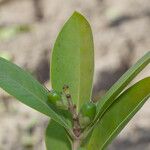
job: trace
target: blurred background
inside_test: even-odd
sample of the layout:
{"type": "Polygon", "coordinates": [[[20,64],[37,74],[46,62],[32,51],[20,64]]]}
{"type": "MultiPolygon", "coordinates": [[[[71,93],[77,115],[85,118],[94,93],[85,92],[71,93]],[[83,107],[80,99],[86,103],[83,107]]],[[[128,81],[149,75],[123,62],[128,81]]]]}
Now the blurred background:
{"type": "MultiPolygon", "coordinates": [[[[10,60],[30,72],[42,83],[46,85],[49,81],[49,67],[50,53],[57,35],[65,21],[70,17],[74,10],[81,12],[86,17],[90,23],[93,31],[95,47],[95,66],[94,85],[93,98],[97,99],[109,89],[112,85],[124,72],[150,49],[150,0],[74,0],[0,0],[0,56],[10,60]]],[[[13,99],[13,98],[0,89],[0,150],[45,150],[44,141],[44,130],[48,122],[48,118],[13,99]]],[[[109,146],[109,150],[150,150],[150,102],[147,102],[141,110],[137,114],[111,145],[109,146]]],[[[148,66],[132,83],[147,76],[150,76],[150,66],[148,66]]]]}

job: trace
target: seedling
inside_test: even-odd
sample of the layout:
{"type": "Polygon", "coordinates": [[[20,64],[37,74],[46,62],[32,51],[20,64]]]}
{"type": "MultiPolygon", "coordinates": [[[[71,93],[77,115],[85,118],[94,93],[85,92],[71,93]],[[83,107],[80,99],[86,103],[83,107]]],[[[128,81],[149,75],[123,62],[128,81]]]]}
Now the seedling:
{"type": "Polygon", "coordinates": [[[50,91],[45,88],[28,73],[10,62],[0,57],[0,87],[23,103],[46,115],[51,118],[47,127],[45,135],[45,139],[47,150],[102,150],[106,148],[125,126],[129,121],[142,106],[150,96],[150,77],[146,77],[130,87],[124,90],[137,74],[150,63],[150,51],[146,54],[121,77],[99,101],[95,105],[91,98],[93,80],[94,62],[94,50],[92,32],[89,24],[83,16],[76,11],[65,24],[58,36],[52,52],[50,78],[51,76],[52,91],[50,91]]]}

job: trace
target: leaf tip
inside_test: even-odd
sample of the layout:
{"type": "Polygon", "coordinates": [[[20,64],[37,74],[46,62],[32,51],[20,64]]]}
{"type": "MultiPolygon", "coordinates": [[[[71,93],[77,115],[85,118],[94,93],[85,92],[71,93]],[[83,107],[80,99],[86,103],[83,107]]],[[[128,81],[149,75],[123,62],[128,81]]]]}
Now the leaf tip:
{"type": "Polygon", "coordinates": [[[84,21],[88,23],[89,24],[87,20],[80,12],[76,11],[74,11],[71,17],[72,18],[76,18],[76,19],[84,21]]]}
{"type": "Polygon", "coordinates": [[[77,12],[79,11],[74,11],[72,15],[73,16],[82,16],[81,13],[77,12]]]}

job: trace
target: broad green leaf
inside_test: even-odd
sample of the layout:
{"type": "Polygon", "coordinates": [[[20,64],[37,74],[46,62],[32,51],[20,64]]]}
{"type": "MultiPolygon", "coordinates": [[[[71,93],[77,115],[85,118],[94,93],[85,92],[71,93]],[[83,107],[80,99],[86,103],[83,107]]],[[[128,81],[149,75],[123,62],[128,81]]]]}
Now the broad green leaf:
{"type": "Polygon", "coordinates": [[[61,124],[66,127],[68,126],[64,120],[53,110],[51,106],[47,104],[47,99],[48,91],[37,81],[29,74],[14,64],[0,57],[0,87],[23,103],[27,105],[32,108],[33,108],[42,113],[48,116],[49,116],[60,124],[61,124]]]}
{"type": "Polygon", "coordinates": [[[89,24],[85,18],[80,14],[76,12],[75,12],[65,24],[57,38],[56,42],[53,49],[51,63],[51,78],[52,88],[58,91],[62,91],[63,86],[66,84],[70,87],[70,92],[72,96],[73,101],[77,106],[77,110],[79,110],[81,105],[85,102],[90,100],[91,96],[91,92],[93,79],[94,59],[93,43],[93,39],[91,29],[89,24]]]}
{"type": "Polygon", "coordinates": [[[147,53],[134,65],[124,74],[122,76],[110,89],[106,94],[100,101],[97,106],[99,111],[96,118],[97,119],[101,118],[101,117],[103,114],[107,109],[115,100],[115,99],[120,93],[132,80],[136,75],[150,63],[150,52],[147,53]]]}
{"type": "MultiPolygon", "coordinates": [[[[65,129],[57,123],[55,121],[51,120],[48,125],[46,130],[45,139],[46,146],[47,150],[73,150],[72,145],[72,141],[68,135],[65,129]]],[[[87,150],[86,147],[79,147],[78,150],[87,150]]]]}
{"type": "Polygon", "coordinates": [[[103,115],[101,119],[98,123],[97,126],[95,126],[92,136],[88,145],[88,150],[103,150],[107,145],[109,143],[114,139],[125,126],[129,121],[135,114],[143,105],[150,96],[150,77],[148,77],[138,82],[129,88],[118,97],[115,101],[107,110],[103,115]]]}
{"type": "Polygon", "coordinates": [[[52,121],[54,120],[50,121],[47,127],[45,137],[46,135],[45,140],[47,150],[71,150],[71,143],[68,136],[66,131],[65,131],[64,127],[63,127],[54,121],[52,121]]]}

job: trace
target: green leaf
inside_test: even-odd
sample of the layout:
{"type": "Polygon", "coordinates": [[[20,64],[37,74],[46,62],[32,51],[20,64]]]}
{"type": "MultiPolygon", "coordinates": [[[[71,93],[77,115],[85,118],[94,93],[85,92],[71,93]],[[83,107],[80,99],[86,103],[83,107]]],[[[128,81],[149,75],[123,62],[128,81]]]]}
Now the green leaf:
{"type": "Polygon", "coordinates": [[[99,111],[97,115],[96,119],[100,119],[103,114],[107,109],[115,100],[115,99],[120,93],[132,80],[136,75],[150,63],[150,52],[146,53],[140,60],[138,60],[136,64],[135,64],[124,74],[122,76],[110,89],[106,94],[100,101],[101,102],[99,102],[97,107],[99,111]]]}
{"type": "Polygon", "coordinates": [[[91,138],[88,146],[88,150],[103,150],[107,145],[109,143],[114,139],[125,126],[129,121],[135,114],[143,105],[150,96],[150,77],[148,77],[138,82],[129,88],[118,97],[115,101],[107,110],[103,115],[101,119],[95,127],[91,138]]]}
{"type": "Polygon", "coordinates": [[[52,88],[58,91],[62,91],[63,86],[66,84],[69,86],[73,101],[77,106],[77,110],[79,110],[81,106],[84,102],[89,101],[91,97],[91,92],[93,80],[94,60],[93,43],[93,39],[91,29],[89,24],[85,18],[80,14],[76,12],[71,16],[71,17],[65,24],[57,38],[56,42],[53,49],[51,63],[51,78],[52,88]]]}
{"type": "Polygon", "coordinates": [[[0,87],[23,103],[48,116],[49,116],[60,124],[61,124],[66,127],[68,127],[68,126],[62,118],[53,110],[52,106],[48,105],[47,102],[48,91],[37,81],[29,74],[14,64],[0,57],[0,87]]]}
{"type": "Polygon", "coordinates": [[[63,127],[54,121],[52,121],[54,120],[50,121],[46,130],[46,134],[45,141],[47,149],[48,150],[71,150],[71,143],[67,134],[67,133],[63,127]]]}

